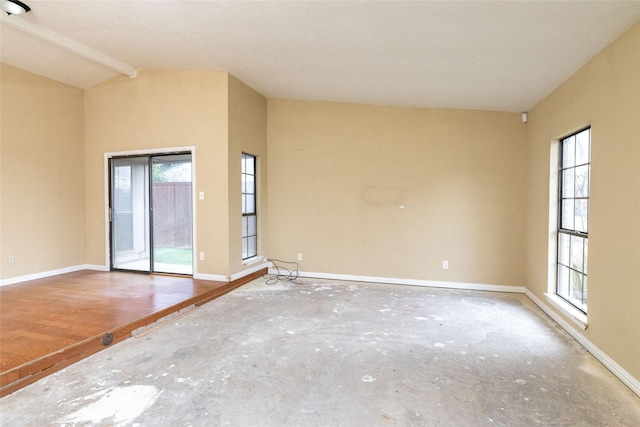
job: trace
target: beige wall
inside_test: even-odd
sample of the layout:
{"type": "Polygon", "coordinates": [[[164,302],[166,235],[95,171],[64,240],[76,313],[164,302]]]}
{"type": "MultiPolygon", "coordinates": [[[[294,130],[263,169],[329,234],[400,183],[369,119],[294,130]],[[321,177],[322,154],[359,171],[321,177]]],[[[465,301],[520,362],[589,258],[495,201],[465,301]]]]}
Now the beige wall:
{"type": "Polygon", "coordinates": [[[524,285],[525,165],[525,129],[519,114],[505,113],[384,107],[329,103],[268,100],[269,184],[269,257],[295,261],[297,252],[304,254],[300,269],[304,271],[399,278],[512,285],[524,285]],[[442,260],[449,260],[449,270],[442,270],[442,260]]]}
{"type": "Polygon", "coordinates": [[[104,153],[171,147],[195,146],[195,190],[205,192],[205,199],[196,201],[196,252],[205,252],[205,261],[198,261],[196,272],[206,274],[229,275],[228,160],[228,74],[224,72],[206,71],[142,71],[135,80],[124,76],[86,90],[85,97],[85,154],[87,264],[105,265],[105,182],[104,153]]]}
{"type": "Polygon", "coordinates": [[[246,268],[242,263],[242,239],[241,168],[241,156],[243,152],[257,157],[258,186],[257,190],[258,204],[257,208],[258,222],[258,255],[265,255],[268,241],[267,224],[267,142],[266,138],[267,118],[267,102],[264,97],[250,88],[233,76],[229,75],[229,157],[228,161],[229,181],[229,242],[230,274],[238,273],[246,268]]]}
{"type": "Polygon", "coordinates": [[[107,245],[105,238],[105,184],[104,153],[174,147],[195,146],[196,190],[205,192],[205,200],[197,202],[197,249],[207,254],[197,267],[199,273],[229,275],[228,148],[228,74],[223,72],[169,71],[142,72],[136,79],[118,78],[92,88],[86,92],[4,65],[2,69],[2,235],[1,279],[86,264],[105,266],[107,245]],[[6,258],[10,255],[15,256],[15,264],[9,265],[6,258]]]}
{"type": "Polygon", "coordinates": [[[553,141],[585,126],[592,125],[592,153],[591,206],[589,222],[589,262],[588,329],[584,332],[588,339],[611,357],[636,378],[640,377],[640,27],[637,23],[633,28],[599,54],[532,110],[527,128],[527,167],[528,171],[527,202],[528,219],[527,224],[527,286],[541,300],[548,287],[549,204],[550,147],[553,141]]]}
{"type": "Polygon", "coordinates": [[[0,94],[2,124],[1,129],[0,248],[0,278],[4,279],[84,264],[84,178],[83,117],[83,90],[63,84],[2,64],[0,94]],[[15,264],[8,265],[8,256],[15,256],[15,264]]]}

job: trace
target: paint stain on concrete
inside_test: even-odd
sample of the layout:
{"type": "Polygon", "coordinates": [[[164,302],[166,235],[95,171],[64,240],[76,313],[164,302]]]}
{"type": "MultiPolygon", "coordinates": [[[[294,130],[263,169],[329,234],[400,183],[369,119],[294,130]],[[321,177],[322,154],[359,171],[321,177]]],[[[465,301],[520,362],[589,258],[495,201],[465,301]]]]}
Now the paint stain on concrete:
{"type": "Polygon", "coordinates": [[[59,422],[64,425],[69,424],[83,424],[88,423],[92,424],[106,422],[115,426],[121,426],[129,424],[136,418],[153,405],[157,398],[161,392],[155,386],[135,385],[136,386],[116,387],[104,392],[95,393],[98,395],[104,394],[100,399],[83,407],[68,415],[59,422]]]}
{"type": "Polygon", "coordinates": [[[367,383],[371,383],[375,381],[376,381],[376,379],[369,375],[366,375],[362,377],[362,381],[367,383]]]}

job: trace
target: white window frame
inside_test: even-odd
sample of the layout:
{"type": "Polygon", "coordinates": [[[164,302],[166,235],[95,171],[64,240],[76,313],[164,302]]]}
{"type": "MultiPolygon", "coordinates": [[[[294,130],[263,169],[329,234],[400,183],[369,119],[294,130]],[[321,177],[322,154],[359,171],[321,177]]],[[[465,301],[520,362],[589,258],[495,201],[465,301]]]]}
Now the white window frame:
{"type": "MultiPolygon", "coordinates": [[[[551,154],[550,199],[549,283],[549,290],[545,295],[549,303],[559,310],[568,317],[582,329],[586,329],[588,325],[587,316],[587,296],[583,288],[580,301],[571,298],[571,289],[567,292],[559,291],[558,287],[563,285],[559,280],[559,275],[569,271],[569,277],[565,283],[567,287],[571,286],[572,273],[576,276],[583,277],[586,283],[588,250],[582,257],[582,264],[572,265],[571,251],[566,257],[559,246],[562,236],[568,236],[570,242],[569,249],[573,249],[571,245],[583,241],[583,247],[588,247],[588,220],[590,204],[591,148],[591,127],[588,126],[559,139],[553,145],[551,154]],[[572,137],[575,142],[577,135],[588,136],[588,153],[576,162],[575,150],[569,160],[568,165],[563,159],[563,147],[572,137]],[[578,227],[570,221],[563,222],[563,199],[566,202],[564,212],[567,216],[567,206],[577,200],[584,205],[586,200],[587,210],[586,214],[587,222],[578,227]],[[581,181],[581,185],[586,185],[577,192],[575,168],[587,169],[587,182],[581,181]],[[574,182],[563,188],[563,170],[565,179],[573,176],[574,182]]],[[[574,222],[576,209],[574,203],[573,214],[574,222]]],[[[575,253],[580,255],[579,250],[575,253]]]]}
{"type": "Polygon", "coordinates": [[[242,188],[242,260],[245,261],[257,256],[258,252],[258,235],[257,204],[258,200],[257,193],[257,156],[242,152],[241,164],[242,188]]]}

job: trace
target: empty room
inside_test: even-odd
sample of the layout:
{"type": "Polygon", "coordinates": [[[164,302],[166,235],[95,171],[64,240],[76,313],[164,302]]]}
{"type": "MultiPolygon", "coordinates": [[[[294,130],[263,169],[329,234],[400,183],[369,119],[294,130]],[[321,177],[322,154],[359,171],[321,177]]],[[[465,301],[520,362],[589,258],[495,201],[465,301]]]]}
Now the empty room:
{"type": "Polygon", "coordinates": [[[135,426],[385,426],[638,426],[640,420],[640,1],[379,1],[3,1],[0,19],[0,424],[9,426],[76,425],[135,426]]]}

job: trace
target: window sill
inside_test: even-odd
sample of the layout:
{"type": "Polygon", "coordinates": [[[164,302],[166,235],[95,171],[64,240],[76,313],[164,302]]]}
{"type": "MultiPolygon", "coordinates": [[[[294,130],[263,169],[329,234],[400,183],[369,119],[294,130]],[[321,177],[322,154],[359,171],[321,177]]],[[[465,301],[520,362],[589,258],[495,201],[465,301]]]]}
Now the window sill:
{"type": "Polygon", "coordinates": [[[586,330],[588,326],[587,316],[579,310],[574,307],[565,301],[561,298],[554,294],[549,293],[545,293],[546,300],[563,314],[571,320],[579,327],[583,330],[586,330]]]}
{"type": "Polygon", "coordinates": [[[248,266],[262,262],[265,260],[264,257],[260,256],[254,256],[254,257],[246,259],[242,261],[242,266],[248,266]]]}

